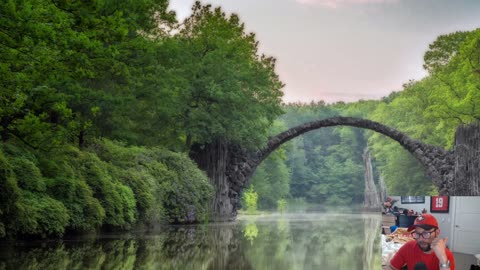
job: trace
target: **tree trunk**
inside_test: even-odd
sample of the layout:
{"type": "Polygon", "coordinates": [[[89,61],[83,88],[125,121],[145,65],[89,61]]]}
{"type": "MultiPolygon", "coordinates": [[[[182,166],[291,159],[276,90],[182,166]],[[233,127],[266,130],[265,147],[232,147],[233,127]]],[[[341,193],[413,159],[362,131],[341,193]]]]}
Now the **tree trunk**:
{"type": "Polygon", "coordinates": [[[236,213],[236,205],[235,208],[229,196],[230,184],[226,176],[228,162],[230,162],[228,144],[221,140],[217,140],[207,145],[193,145],[190,152],[190,157],[195,161],[201,170],[205,171],[211,183],[215,189],[215,196],[211,205],[212,215],[212,219],[215,221],[223,221],[234,220],[236,213]]]}
{"type": "Polygon", "coordinates": [[[365,171],[365,186],[364,203],[364,207],[372,209],[376,208],[380,209],[381,205],[379,200],[380,198],[377,191],[373,178],[373,171],[371,162],[370,153],[367,148],[365,148],[363,156],[365,171]]]}
{"type": "Polygon", "coordinates": [[[381,224],[381,216],[379,211],[378,217],[366,217],[364,220],[364,234],[365,240],[364,238],[363,261],[363,269],[366,270],[375,269],[374,265],[376,261],[375,260],[374,255],[379,251],[375,249],[377,249],[379,245],[379,239],[381,234],[380,230],[381,224]],[[377,248],[374,246],[377,245],[377,248]]]}
{"type": "Polygon", "coordinates": [[[453,182],[453,186],[451,194],[458,196],[480,196],[480,123],[479,123],[468,126],[460,126],[457,130],[455,136],[455,177],[453,182]]]}
{"type": "Polygon", "coordinates": [[[379,178],[380,184],[380,203],[382,203],[386,201],[387,197],[387,191],[385,183],[383,176],[380,176],[380,180],[379,178]]]}

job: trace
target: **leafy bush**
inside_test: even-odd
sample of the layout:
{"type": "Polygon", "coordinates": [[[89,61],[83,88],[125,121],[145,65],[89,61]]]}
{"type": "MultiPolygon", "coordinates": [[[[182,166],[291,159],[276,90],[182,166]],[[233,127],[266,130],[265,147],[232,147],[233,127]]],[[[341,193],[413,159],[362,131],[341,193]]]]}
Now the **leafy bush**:
{"type": "Polygon", "coordinates": [[[102,140],[97,142],[92,149],[104,162],[108,164],[108,169],[113,178],[118,180],[132,189],[136,200],[136,219],[141,222],[149,224],[165,222],[165,215],[163,207],[163,191],[161,191],[159,183],[151,174],[147,165],[150,162],[154,162],[153,157],[146,157],[147,149],[139,147],[126,147],[120,143],[107,140],[102,140]]]}
{"type": "Polygon", "coordinates": [[[148,223],[163,221],[178,223],[189,223],[208,220],[209,212],[209,204],[213,195],[213,189],[204,173],[185,155],[158,148],[126,147],[119,143],[115,143],[107,140],[102,140],[97,142],[93,148],[100,158],[110,164],[109,169],[112,176],[117,178],[134,191],[138,215],[141,221],[148,223]]]}
{"type": "Polygon", "coordinates": [[[104,224],[115,227],[128,228],[135,223],[135,199],[132,190],[117,180],[112,178],[108,171],[106,164],[99,159],[94,153],[83,152],[78,160],[76,160],[79,164],[79,176],[86,181],[92,190],[94,198],[98,199],[105,211],[105,215],[104,224]]]}
{"type": "Polygon", "coordinates": [[[34,162],[24,157],[12,158],[11,161],[12,167],[15,174],[18,185],[21,189],[26,190],[38,192],[46,192],[46,187],[40,170],[34,162]]]}
{"type": "Polygon", "coordinates": [[[31,153],[11,144],[3,144],[0,153],[0,191],[2,195],[0,199],[0,236],[4,236],[7,234],[30,235],[40,235],[44,236],[53,235],[62,235],[68,223],[69,217],[68,211],[62,203],[48,196],[45,192],[46,187],[41,172],[35,163],[37,159],[31,153]]]}
{"type": "Polygon", "coordinates": [[[51,235],[62,236],[68,224],[69,218],[68,211],[62,203],[43,194],[37,194],[27,191],[22,193],[22,196],[17,204],[18,210],[18,218],[16,228],[18,234],[37,235],[47,236],[51,235]]]}
{"type": "Polygon", "coordinates": [[[20,191],[17,185],[12,168],[11,164],[9,163],[2,150],[0,147],[0,209],[0,237],[5,236],[9,226],[13,226],[13,220],[15,216],[16,212],[16,207],[15,203],[18,199],[20,191]]]}
{"type": "Polygon", "coordinates": [[[209,207],[213,194],[213,189],[206,176],[201,170],[197,168],[193,161],[189,159],[186,155],[158,149],[155,154],[160,161],[165,166],[167,170],[162,176],[161,188],[165,193],[165,197],[164,206],[166,211],[167,221],[177,223],[189,223],[199,221],[206,221],[210,214],[209,207]]]}
{"type": "Polygon", "coordinates": [[[158,148],[128,147],[120,143],[107,140],[100,140],[84,151],[69,145],[46,152],[38,152],[21,148],[14,145],[5,143],[1,145],[0,154],[0,237],[11,235],[60,236],[67,231],[93,231],[103,226],[114,229],[128,229],[139,223],[154,224],[171,222],[178,223],[190,223],[208,220],[209,207],[213,194],[213,189],[204,173],[185,155],[158,148]]]}
{"type": "Polygon", "coordinates": [[[59,177],[54,179],[50,179],[48,183],[48,190],[52,197],[64,203],[70,215],[70,220],[68,225],[69,229],[76,231],[90,231],[101,227],[105,218],[105,212],[98,199],[94,198],[92,190],[84,181],[69,177],[63,177],[59,177]]]}
{"type": "Polygon", "coordinates": [[[53,198],[62,202],[68,210],[70,218],[68,226],[68,230],[79,231],[91,231],[101,227],[105,219],[105,211],[99,200],[95,198],[92,189],[88,184],[80,169],[82,166],[81,159],[84,154],[77,148],[70,146],[66,146],[58,150],[42,157],[39,161],[39,165],[46,180],[47,193],[53,198]]]}
{"type": "Polygon", "coordinates": [[[251,213],[255,213],[257,211],[258,195],[256,191],[254,189],[253,185],[249,185],[251,186],[243,193],[243,198],[244,204],[246,208],[247,212],[251,213]]]}
{"type": "Polygon", "coordinates": [[[280,212],[284,212],[286,210],[287,202],[285,199],[281,199],[277,201],[277,210],[280,212]]]}

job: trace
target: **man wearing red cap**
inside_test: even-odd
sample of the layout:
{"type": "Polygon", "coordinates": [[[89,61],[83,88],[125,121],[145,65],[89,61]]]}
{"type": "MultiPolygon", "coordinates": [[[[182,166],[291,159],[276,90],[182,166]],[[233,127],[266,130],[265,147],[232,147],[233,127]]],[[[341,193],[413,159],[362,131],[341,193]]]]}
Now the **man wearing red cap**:
{"type": "Polygon", "coordinates": [[[453,253],[446,247],[447,238],[439,238],[440,232],[436,218],[430,214],[422,214],[421,216],[417,217],[412,226],[407,230],[411,231],[412,237],[417,241],[410,241],[404,244],[390,261],[390,268],[394,270],[398,270],[405,266],[410,270],[416,269],[441,270],[455,270],[453,253]]]}

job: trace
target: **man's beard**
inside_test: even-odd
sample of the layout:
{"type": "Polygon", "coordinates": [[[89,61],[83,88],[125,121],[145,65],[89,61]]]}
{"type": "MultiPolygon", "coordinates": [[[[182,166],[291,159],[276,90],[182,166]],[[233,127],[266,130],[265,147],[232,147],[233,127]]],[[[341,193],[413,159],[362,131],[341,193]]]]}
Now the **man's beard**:
{"type": "Polygon", "coordinates": [[[431,250],[431,245],[425,242],[417,242],[417,244],[422,251],[427,252],[431,250]],[[421,243],[425,243],[428,245],[425,247],[423,247],[419,244],[421,243]]]}

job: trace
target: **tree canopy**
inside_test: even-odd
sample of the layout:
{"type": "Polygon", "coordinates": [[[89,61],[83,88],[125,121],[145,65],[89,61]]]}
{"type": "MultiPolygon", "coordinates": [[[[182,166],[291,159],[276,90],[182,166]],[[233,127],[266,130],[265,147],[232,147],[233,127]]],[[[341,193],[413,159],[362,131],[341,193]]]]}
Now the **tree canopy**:
{"type": "MultiPolygon", "coordinates": [[[[251,150],[262,146],[270,135],[304,122],[340,115],[368,118],[396,128],[423,142],[451,149],[456,127],[480,120],[480,29],[441,35],[428,48],[424,57],[424,67],[430,75],[418,81],[408,81],[402,89],[378,101],[327,104],[321,101],[308,104],[281,104],[283,82],[275,72],[276,59],[260,52],[255,34],[246,32],[244,23],[237,14],[227,14],[221,9],[195,2],[191,15],[182,22],[177,21],[166,0],[113,1],[7,0],[0,3],[0,180],[0,235],[60,235],[68,231],[94,230],[98,228],[128,229],[141,223],[168,222],[180,223],[207,220],[213,188],[206,177],[186,155],[193,145],[207,145],[218,140],[241,145],[251,150]]],[[[308,133],[275,152],[259,167],[253,181],[260,207],[274,207],[279,200],[302,197],[311,202],[326,204],[348,204],[362,202],[364,181],[361,155],[365,147],[371,148],[376,176],[382,175],[392,195],[421,195],[437,193],[417,161],[395,142],[369,131],[345,127],[335,127],[308,133]]]]}

